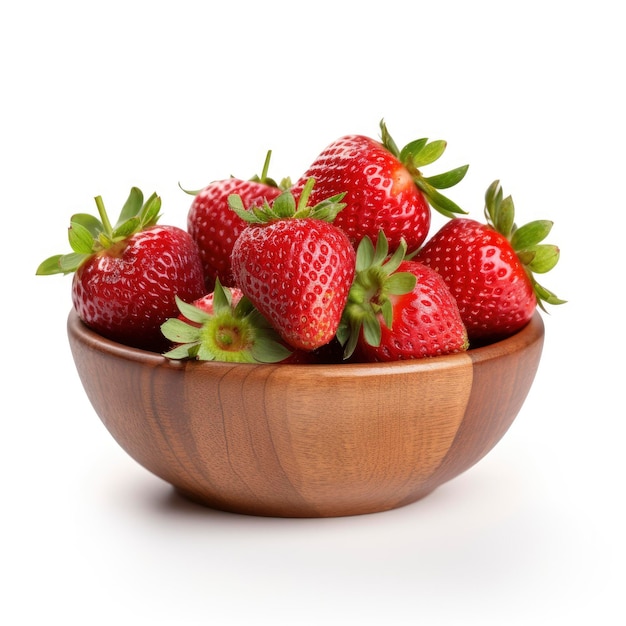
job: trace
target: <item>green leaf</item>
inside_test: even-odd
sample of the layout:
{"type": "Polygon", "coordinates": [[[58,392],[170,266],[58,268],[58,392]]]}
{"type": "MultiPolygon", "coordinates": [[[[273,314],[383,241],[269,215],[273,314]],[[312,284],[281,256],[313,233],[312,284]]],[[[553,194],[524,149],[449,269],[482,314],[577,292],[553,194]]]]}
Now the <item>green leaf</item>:
{"type": "Polygon", "coordinates": [[[261,336],[256,338],[250,352],[255,361],[262,363],[275,363],[283,361],[289,357],[292,353],[287,347],[271,337],[265,337],[261,336]]]}
{"type": "Polygon", "coordinates": [[[112,236],[112,232],[110,235],[104,231],[99,234],[97,241],[102,248],[107,249],[111,247],[115,241],[112,236]]]}
{"type": "Polygon", "coordinates": [[[379,126],[380,126],[381,136],[381,142],[385,147],[392,154],[397,158],[399,158],[400,152],[395,142],[391,136],[383,119],[381,119],[379,126]]]}
{"type": "Polygon", "coordinates": [[[283,192],[274,199],[272,206],[273,213],[279,218],[288,218],[293,217],[296,212],[296,203],[293,194],[289,192],[283,192]]]}
{"type": "Polygon", "coordinates": [[[128,197],[119,215],[115,228],[119,226],[128,219],[138,216],[142,208],[143,202],[143,193],[138,187],[132,187],[128,197]]]}
{"type": "Polygon", "coordinates": [[[71,222],[70,228],[68,230],[68,237],[71,248],[75,253],[82,254],[91,254],[94,250],[94,237],[88,228],[77,222],[71,222]]]}
{"type": "Polygon", "coordinates": [[[413,163],[414,167],[419,168],[423,167],[432,163],[439,159],[446,149],[447,143],[443,140],[435,140],[425,145],[419,152],[419,153],[413,156],[413,163]]]}
{"type": "Polygon", "coordinates": [[[391,330],[393,321],[393,307],[391,302],[389,299],[385,299],[381,306],[381,314],[386,327],[391,330]]]}
{"type": "Polygon", "coordinates": [[[424,192],[429,203],[433,208],[443,215],[450,218],[454,217],[457,214],[466,214],[467,212],[462,209],[454,202],[440,193],[423,179],[418,178],[416,181],[417,186],[424,192]]]}
{"type": "Polygon", "coordinates": [[[90,254],[71,253],[63,255],[60,260],[60,265],[64,273],[70,273],[76,271],[81,264],[94,255],[90,254]]]}
{"type": "Polygon", "coordinates": [[[516,251],[517,256],[520,261],[525,267],[529,267],[535,257],[536,252],[531,248],[529,249],[516,251]]]}
{"type": "Polygon", "coordinates": [[[191,343],[199,341],[201,337],[199,328],[191,325],[177,318],[170,318],[161,325],[161,333],[169,340],[176,343],[191,343]]]}
{"type": "Polygon", "coordinates": [[[492,225],[497,221],[496,215],[503,198],[503,192],[499,180],[495,180],[489,186],[485,194],[485,203],[484,214],[488,223],[492,225]]]}
{"type": "Polygon", "coordinates": [[[230,209],[234,211],[241,219],[248,223],[261,223],[260,219],[250,211],[246,210],[240,195],[236,194],[230,194],[228,197],[228,202],[230,209]]]}
{"type": "Polygon", "coordinates": [[[527,265],[530,270],[535,273],[545,273],[549,271],[558,263],[560,256],[560,251],[557,246],[546,244],[540,244],[530,249],[534,254],[531,262],[527,265]]]}
{"type": "MultiPolygon", "coordinates": [[[[384,265],[385,272],[389,275],[394,273],[405,259],[407,247],[404,239],[401,239],[396,249],[392,255],[387,261],[384,265]]],[[[384,261],[385,257],[380,258],[380,262],[384,261]]],[[[379,237],[381,236],[379,233],[379,237]]]]}
{"type": "Polygon", "coordinates": [[[349,340],[350,334],[348,321],[346,317],[342,316],[341,320],[336,332],[336,337],[341,346],[345,346],[346,342],[349,340]]]}
{"type": "Polygon", "coordinates": [[[404,146],[399,155],[399,160],[404,164],[410,163],[412,164],[416,161],[417,157],[426,145],[429,139],[426,138],[422,138],[413,141],[404,146]]]}
{"type": "Polygon", "coordinates": [[[388,255],[388,241],[386,236],[383,230],[379,230],[377,238],[376,246],[372,262],[372,264],[378,265],[382,264],[388,255]]]}
{"type": "Polygon", "coordinates": [[[254,206],[249,209],[248,212],[250,215],[251,213],[255,220],[245,220],[251,223],[266,223],[271,220],[276,218],[268,204],[267,206],[262,208],[254,206]]]}
{"type": "Polygon", "coordinates": [[[503,196],[503,191],[499,180],[494,180],[490,185],[487,190],[485,194],[485,202],[486,206],[490,207],[494,207],[501,203],[503,196]]]}
{"type": "Polygon", "coordinates": [[[464,178],[470,165],[465,165],[449,171],[442,174],[424,178],[428,183],[431,186],[437,189],[445,189],[456,185],[464,178]]]}
{"type": "Polygon", "coordinates": [[[211,347],[207,345],[202,341],[198,346],[196,354],[196,359],[204,361],[215,361],[216,356],[211,347]]]}
{"type": "Polygon", "coordinates": [[[161,198],[154,192],[144,204],[139,215],[141,224],[140,229],[144,229],[157,223],[160,217],[161,203],[161,198]]]}
{"type": "Polygon", "coordinates": [[[387,279],[385,283],[385,288],[387,293],[395,295],[403,295],[412,292],[416,285],[417,279],[413,273],[409,272],[396,272],[387,279]]]}
{"type": "Polygon", "coordinates": [[[363,319],[363,335],[366,342],[370,345],[376,347],[380,345],[381,339],[381,332],[380,323],[376,316],[366,315],[363,319]]]}
{"type": "Polygon", "coordinates": [[[552,305],[556,305],[565,304],[567,301],[559,298],[553,293],[544,287],[535,282],[534,286],[536,295],[540,300],[552,305]]]}
{"type": "Polygon", "coordinates": [[[175,300],[177,307],[182,315],[191,321],[196,323],[201,324],[210,319],[210,314],[192,304],[185,302],[176,295],[175,300]]]}
{"type": "Polygon", "coordinates": [[[72,216],[70,222],[79,224],[90,232],[94,239],[98,237],[99,233],[103,231],[104,229],[102,222],[94,216],[86,213],[78,213],[73,215],[72,216]]]}
{"type": "Polygon", "coordinates": [[[44,260],[38,267],[36,271],[36,275],[52,275],[56,274],[65,273],[61,267],[60,262],[62,255],[54,255],[44,260]]]}
{"type": "Polygon", "coordinates": [[[184,187],[183,188],[179,180],[178,185],[178,187],[185,193],[192,196],[197,196],[200,192],[204,190],[204,187],[199,189],[193,190],[189,190],[184,187]]]}
{"type": "Polygon", "coordinates": [[[369,267],[373,264],[374,256],[374,247],[370,238],[366,236],[359,243],[357,249],[355,271],[359,272],[369,267]]]}
{"type": "Polygon", "coordinates": [[[294,214],[293,218],[304,217],[310,217],[331,223],[334,221],[339,212],[343,210],[346,206],[346,203],[341,202],[347,193],[344,192],[330,197],[321,201],[313,207],[307,207],[301,211],[300,209],[294,214]]]}
{"type": "Polygon", "coordinates": [[[84,260],[93,255],[90,254],[69,253],[69,254],[52,256],[43,261],[37,268],[36,275],[68,274],[74,272],[84,260]]]}
{"type": "Polygon", "coordinates": [[[354,352],[358,343],[362,325],[362,321],[361,318],[352,317],[348,318],[342,318],[338,331],[337,337],[341,344],[344,348],[343,357],[345,359],[349,358],[354,352]]]}
{"type": "Polygon", "coordinates": [[[496,212],[494,226],[497,231],[506,237],[509,238],[514,226],[515,212],[513,201],[510,195],[502,200],[498,207],[496,212]]]}
{"type": "Polygon", "coordinates": [[[233,312],[235,317],[240,318],[248,317],[255,327],[268,327],[269,323],[265,319],[246,296],[243,296],[236,305],[233,312]],[[260,316],[261,320],[256,319],[254,316],[260,316]]]}
{"type": "Polygon", "coordinates": [[[168,358],[179,360],[190,359],[195,358],[197,354],[199,346],[199,341],[194,343],[189,343],[176,346],[162,355],[168,358]]]}
{"type": "Polygon", "coordinates": [[[514,232],[511,238],[511,245],[516,250],[521,250],[536,245],[545,239],[549,234],[553,226],[553,222],[549,220],[535,220],[520,227],[514,232]]]}
{"type": "Polygon", "coordinates": [[[115,227],[112,236],[112,240],[119,240],[124,239],[130,236],[136,232],[141,228],[140,217],[134,217],[127,220],[118,226],[115,227]]]}
{"type": "Polygon", "coordinates": [[[224,288],[218,278],[215,280],[215,285],[213,293],[213,309],[216,314],[226,310],[231,310],[231,294],[229,290],[224,288]]]}

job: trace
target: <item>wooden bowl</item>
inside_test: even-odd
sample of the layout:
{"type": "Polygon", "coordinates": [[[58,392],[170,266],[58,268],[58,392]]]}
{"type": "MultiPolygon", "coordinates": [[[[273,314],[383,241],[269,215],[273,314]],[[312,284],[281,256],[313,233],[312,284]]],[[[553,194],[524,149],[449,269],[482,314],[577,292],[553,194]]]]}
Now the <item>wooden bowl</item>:
{"type": "Polygon", "coordinates": [[[284,517],[330,517],[380,512],[412,503],[471,467],[496,445],[515,419],[533,382],[543,348],[544,324],[539,313],[517,334],[500,342],[463,353],[429,359],[378,364],[294,365],[263,365],[169,360],[158,354],[131,348],[106,339],[87,328],[72,310],[68,319],[68,336],[77,370],[93,407],[112,436],[132,458],[190,499],[213,508],[247,514],[284,517]]]}

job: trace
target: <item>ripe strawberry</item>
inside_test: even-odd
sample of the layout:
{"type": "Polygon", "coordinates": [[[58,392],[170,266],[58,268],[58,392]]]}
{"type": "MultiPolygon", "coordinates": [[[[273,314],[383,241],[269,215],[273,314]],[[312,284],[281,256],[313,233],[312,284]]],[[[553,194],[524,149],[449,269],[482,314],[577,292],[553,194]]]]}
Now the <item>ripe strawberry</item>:
{"type": "Polygon", "coordinates": [[[364,238],[357,251],[356,274],[338,334],[339,340],[346,346],[344,355],[347,359],[354,354],[356,360],[371,362],[425,358],[463,351],[468,347],[467,333],[455,301],[441,276],[433,270],[418,262],[404,259],[405,247],[403,242],[389,258],[386,236],[381,232],[378,237],[375,251],[369,238],[364,238]]]}
{"type": "Polygon", "coordinates": [[[375,241],[381,229],[386,234],[390,248],[394,251],[403,239],[410,251],[417,250],[423,243],[429,231],[431,220],[431,206],[448,217],[464,212],[455,204],[436,190],[454,186],[464,178],[468,166],[463,166],[435,177],[424,177],[419,169],[439,159],[446,147],[445,141],[416,140],[399,150],[388,132],[385,123],[381,121],[381,142],[362,135],[346,135],[331,143],[316,159],[294,186],[293,193],[297,197],[310,177],[316,181],[309,200],[313,204],[339,193],[345,193],[346,208],[336,217],[335,224],[346,232],[355,247],[366,236],[375,241]]]}
{"type": "Polygon", "coordinates": [[[201,263],[197,247],[189,234],[178,227],[157,225],[161,203],[160,198],[154,193],[144,204],[142,191],[133,187],[115,226],[111,225],[100,196],[95,198],[101,220],[89,214],[75,214],[71,219],[68,237],[73,253],[50,257],[39,266],[36,274],[43,275],[74,273],[72,285],[72,299],[74,307],[82,321],[103,336],[127,345],[160,352],[167,345],[160,331],[161,324],[177,312],[175,295],[191,300],[198,298],[205,292],[201,263]]]}
{"type": "Polygon", "coordinates": [[[269,363],[284,361],[291,355],[290,350],[279,341],[279,337],[267,321],[252,305],[239,289],[225,289],[217,279],[214,291],[189,304],[177,298],[176,302],[181,314],[177,317],[168,319],[161,327],[164,336],[175,345],[164,354],[169,358],[182,359],[214,360],[229,362],[269,363]]]}
{"type": "Polygon", "coordinates": [[[494,181],[486,191],[485,224],[466,218],[457,218],[446,223],[419,252],[415,259],[431,267],[441,274],[456,299],[472,345],[492,342],[511,335],[528,323],[538,305],[544,310],[543,302],[555,305],[565,302],[537,283],[533,273],[545,273],[555,266],[559,258],[559,247],[539,243],[549,235],[553,222],[545,220],[537,220],[518,228],[514,222],[514,206],[511,196],[504,198],[499,181],[494,181]]]}
{"type": "Polygon", "coordinates": [[[290,350],[267,321],[252,305],[239,288],[222,287],[218,278],[214,291],[206,294],[189,305],[181,301],[177,303],[181,312],[178,317],[167,320],[161,327],[163,334],[174,344],[171,350],[165,353],[168,358],[177,359],[194,358],[200,360],[214,360],[234,362],[301,364],[341,363],[343,349],[335,339],[314,351],[290,350]]]}
{"type": "Polygon", "coordinates": [[[228,196],[232,194],[240,195],[246,207],[261,206],[265,200],[270,201],[277,197],[290,182],[286,179],[279,185],[267,176],[271,151],[267,155],[261,177],[254,177],[248,181],[233,177],[212,182],[203,189],[196,192],[186,192],[195,196],[190,207],[187,218],[187,229],[198,246],[203,265],[206,289],[212,291],[217,277],[223,285],[234,286],[230,262],[230,257],[233,244],[247,223],[230,209],[228,203],[228,196]]]}
{"type": "Polygon", "coordinates": [[[340,202],[342,196],[334,196],[312,207],[307,204],[313,179],[304,188],[297,206],[292,193],[285,192],[276,198],[271,206],[267,201],[263,207],[246,210],[240,197],[235,195],[229,198],[231,206],[249,225],[240,235],[234,245],[232,253],[232,267],[236,284],[270,322],[286,342],[294,348],[311,351],[329,343],[336,333],[354,274],[355,252],[346,235],[331,223],[343,206],[340,202]]]}

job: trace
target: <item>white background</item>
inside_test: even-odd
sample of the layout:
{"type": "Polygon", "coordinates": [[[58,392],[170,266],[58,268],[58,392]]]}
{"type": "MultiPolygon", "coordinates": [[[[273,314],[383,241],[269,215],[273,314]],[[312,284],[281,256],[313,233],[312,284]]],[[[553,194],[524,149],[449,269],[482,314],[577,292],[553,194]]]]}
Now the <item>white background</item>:
{"type": "Polygon", "coordinates": [[[622,240],[624,207],[624,21],[615,2],[400,2],[194,2],[46,2],[26,0],[3,8],[0,15],[0,206],[3,221],[1,478],[2,482],[0,622],[13,625],[60,623],[69,625],[132,624],[385,624],[542,625],[624,624],[624,401],[622,240]],[[323,520],[262,519],[211,511],[176,498],[169,487],[125,456],[89,406],[74,369],[65,333],[70,277],[35,277],[36,266],[48,255],[69,251],[65,231],[72,212],[96,210],[92,198],[100,193],[114,215],[133,184],[164,197],[163,223],[184,225],[190,198],[177,187],[197,188],[231,174],[246,178],[260,171],[267,148],[273,150],[271,175],[297,177],[329,142],[352,131],[376,137],[382,116],[399,145],[422,136],[449,140],[446,153],[429,174],[470,162],[468,176],[449,195],[480,219],[485,188],[497,177],[515,200],[519,221],[548,217],[556,222],[550,240],[562,248],[561,262],[542,282],[569,302],[546,315],[546,345],[536,381],[520,414],[500,444],[478,465],[415,505],[382,514],[323,520]]]}

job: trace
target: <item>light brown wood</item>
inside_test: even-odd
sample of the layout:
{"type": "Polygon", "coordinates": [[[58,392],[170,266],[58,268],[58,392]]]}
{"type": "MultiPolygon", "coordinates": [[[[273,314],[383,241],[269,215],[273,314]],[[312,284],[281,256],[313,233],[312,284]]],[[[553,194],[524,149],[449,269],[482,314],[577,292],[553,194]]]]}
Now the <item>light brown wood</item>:
{"type": "Polygon", "coordinates": [[[159,355],[114,343],[87,329],[72,310],[68,318],[68,336],[79,376],[96,413],[121,447],[139,463],[190,499],[211,507],[240,513],[287,517],[322,517],[361,514],[388,510],[414,502],[474,465],[500,440],[517,415],[532,384],[540,360],[545,329],[539,313],[516,335],[499,343],[458,354],[430,359],[380,364],[295,365],[261,365],[170,361],[159,355]]]}

